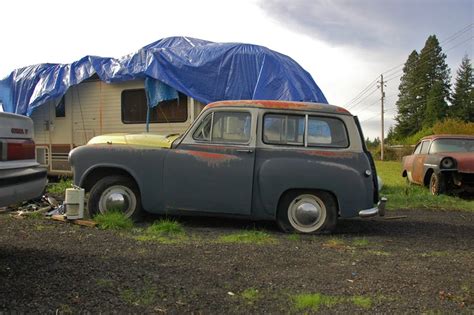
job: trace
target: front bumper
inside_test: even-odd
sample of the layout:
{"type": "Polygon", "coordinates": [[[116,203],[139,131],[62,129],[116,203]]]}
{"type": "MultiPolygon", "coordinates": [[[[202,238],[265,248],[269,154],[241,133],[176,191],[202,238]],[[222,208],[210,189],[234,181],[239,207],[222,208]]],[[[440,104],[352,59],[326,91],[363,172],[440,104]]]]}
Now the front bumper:
{"type": "Polygon", "coordinates": [[[387,199],[386,197],[382,197],[378,203],[377,206],[372,208],[359,211],[359,217],[364,218],[372,217],[377,215],[382,216],[386,215],[385,214],[385,205],[387,201],[387,199]]]}

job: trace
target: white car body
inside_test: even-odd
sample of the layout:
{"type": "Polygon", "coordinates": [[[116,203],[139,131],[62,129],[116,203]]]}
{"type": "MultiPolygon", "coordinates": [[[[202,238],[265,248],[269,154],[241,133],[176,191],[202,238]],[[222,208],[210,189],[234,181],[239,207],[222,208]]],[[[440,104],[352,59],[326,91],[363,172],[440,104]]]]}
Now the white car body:
{"type": "Polygon", "coordinates": [[[42,194],[47,182],[46,170],[40,167],[35,158],[35,153],[33,138],[33,123],[31,119],[25,116],[2,112],[0,112],[0,207],[6,206],[38,197],[42,194]]]}

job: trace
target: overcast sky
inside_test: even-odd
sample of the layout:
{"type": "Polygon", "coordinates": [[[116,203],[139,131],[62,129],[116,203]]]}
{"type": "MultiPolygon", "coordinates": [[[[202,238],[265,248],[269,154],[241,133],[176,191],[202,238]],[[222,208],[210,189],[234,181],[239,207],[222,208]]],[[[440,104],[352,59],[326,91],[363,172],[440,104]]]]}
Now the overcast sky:
{"type": "MultiPolygon", "coordinates": [[[[166,1],[96,1],[54,1],[48,0],[36,1],[17,0],[1,2],[0,7],[1,48],[0,53],[0,77],[4,77],[16,68],[38,63],[69,63],[87,55],[118,57],[134,51],[147,44],[167,36],[189,36],[219,42],[241,42],[262,45],[290,56],[310,72],[330,103],[348,108],[360,117],[366,135],[372,138],[380,134],[380,93],[374,86],[358,99],[352,101],[356,96],[382,73],[405,62],[408,55],[413,49],[421,50],[428,35],[436,34],[447,56],[447,61],[454,76],[464,54],[468,54],[472,59],[473,45],[474,1],[470,0],[345,0],[294,0],[184,1],[180,0],[166,1]]],[[[387,97],[386,130],[393,124],[394,106],[399,81],[400,67],[384,75],[387,81],[386,93],[387,97]]]]}

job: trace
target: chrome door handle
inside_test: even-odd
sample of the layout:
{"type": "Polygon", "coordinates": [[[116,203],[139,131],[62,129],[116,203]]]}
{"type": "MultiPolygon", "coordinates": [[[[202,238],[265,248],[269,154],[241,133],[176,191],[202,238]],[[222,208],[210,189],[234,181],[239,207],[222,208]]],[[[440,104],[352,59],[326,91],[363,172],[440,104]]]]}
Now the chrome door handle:
{"type": "Polygon", "coordinates": [[[236,152],[243,153],[253,153],[253,150],[249,149],[239,149],[235,151],[238,151],[236,152]]]}

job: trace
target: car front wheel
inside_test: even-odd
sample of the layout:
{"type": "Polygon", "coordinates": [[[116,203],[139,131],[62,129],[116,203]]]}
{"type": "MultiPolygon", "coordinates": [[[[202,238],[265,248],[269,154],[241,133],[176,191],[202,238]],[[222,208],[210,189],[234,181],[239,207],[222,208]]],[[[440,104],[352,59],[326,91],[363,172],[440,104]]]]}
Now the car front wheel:
{"type": "Polygon", "coordinates": [[[278,224],[283,231],[288,232],[294,232],[307,234],[321,232],[329,232],[334,229],[337,221],[337,209],[336,202],[333,196],[326,192],[299,191],[286,194],[281,200],[277,220],[278,224]]]}
{"type": "Polygon", "coordinates": [[[430,180],[429,188],[432,195],[437,195],[441,194],[445,192],[445,183],[444,176],[441,174],[432,173],[430,180]]]}
{"type": "Polygon", "coordinates": [[[92,217],[97,214],[113,211],[122,212],[125,216],[135,220],[139,219],[142,211],[139,191],[137,185],[130,178],[123,176],[108,176],[99,180],[92,188],[90,192],[88,207],[90,217],[92,217]]]}

